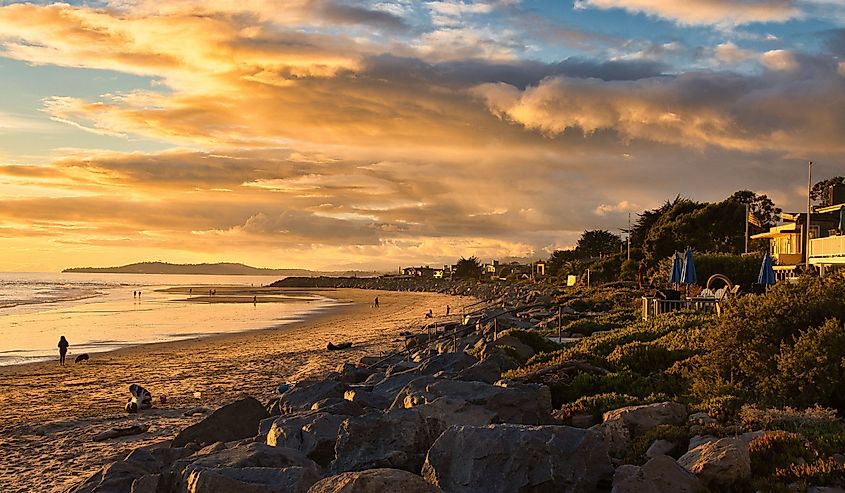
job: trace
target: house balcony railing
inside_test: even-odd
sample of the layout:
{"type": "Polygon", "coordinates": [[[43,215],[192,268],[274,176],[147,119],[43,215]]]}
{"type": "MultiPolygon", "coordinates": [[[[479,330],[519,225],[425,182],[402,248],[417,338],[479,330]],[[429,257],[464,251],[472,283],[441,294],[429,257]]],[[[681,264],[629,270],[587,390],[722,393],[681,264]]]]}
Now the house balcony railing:
{"type": "Polygon", "coordinates": [[[832,261],[838,263],[845,263],[845,234],[838,236],[833,236],[825,238],[811,239],[809,247],[809,255],[810,263],[822,263],[832,261]]]}

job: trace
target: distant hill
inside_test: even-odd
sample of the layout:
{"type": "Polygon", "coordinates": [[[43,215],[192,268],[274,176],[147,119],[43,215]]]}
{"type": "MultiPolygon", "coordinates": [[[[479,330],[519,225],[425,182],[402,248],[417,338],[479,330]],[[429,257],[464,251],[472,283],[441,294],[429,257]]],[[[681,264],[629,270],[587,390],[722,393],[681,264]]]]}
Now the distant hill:
{"type": "Polygon", "coordinates": [[[62,273],[109,273],[132,274],[172,274],[195,275],[240,275],[263,276],[276,276],[280,277],[297,276],[309,277],[323,275],[347,275],[365,277],[379,275],[375,272],[360,272],[356,271],[336,273],[314,271],[303,269],[281,269],[257,268],[238,263],[230,263],[174,264],[162,262],[142,262],[114,267],[78,267],[63,269],[62,273]]]}

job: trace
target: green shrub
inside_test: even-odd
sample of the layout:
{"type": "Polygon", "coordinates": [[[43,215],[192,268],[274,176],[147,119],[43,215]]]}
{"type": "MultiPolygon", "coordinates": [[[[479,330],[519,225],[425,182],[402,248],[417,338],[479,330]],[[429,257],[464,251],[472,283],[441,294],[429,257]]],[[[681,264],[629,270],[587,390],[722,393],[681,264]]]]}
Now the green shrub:
{"type": "Polygon", "coordinates": [[[711,389],[718,388],[729,382],[758,403],[769,405],[806,405],[807,394],[782,392],[786,384],[779,371],[800,373],[805,380],[794,383],[805,389],[820,383],[819,403],[824,406],[841,405],[842,401],[829,393],[831,375],[828,367],[817,373],[808,370],[809,361],[818,356],[829,359],[836,354],[836,349],[821,350],[822,341],[839,340],[838,331],[831,325],[809,333],[802,341],[800,347],[812,352],[801,355],[789,353],[802,334],[812,327],[822,327],[827,319],[845,320],[845,278],[841,274],[820,278],[801,278],[797,283],[778,283],[765,294],[744,296],[726,304],[723,314],[706,334],[708,356],[699,360],[701,364],[691,375],[694,381],[693,391],[701,400],[712,394],[711,389]]]}
{"type": "Polygon", "coordinates": [[[770,431],[750,441],[748,448],[751,460],[752,474],[756,476],[772,476],[777,469],[787,468],[797,462],[811,462],[817,459],[818,453],[809,441],[798,434],[784,431],[770,431]]]}
{"type": "Polygon", "coordinates": [[[675,360],[674,353],[664,347],[653,342],[647,342],[636,341],[615,347],[606,360],[620,370],[629,370],[637,373],[646,374],[650,372],[662,371],[669,367],[675,360]]]}
{"type": "Polygon", "coordinates": [[[642,404],[646,403],[643,398],[632,396],[625,394],[619,394],[611,392],[581,397],[575,401],[561,406],[561,418],[568,419],[577,414],[589,414],[594,416],[594,418],[598,418],[605,412],[623,407],[642,404]]]}
{"type": "Polygon", "coordinates": [[[845,386],[845,370],[843,370],[843,358],[845,358],[845,328],[837,319],[829,319],[821,327],[812,327],[800,333],[793,346],[783,341],[777,359],[778,373],[775,385],[780,395],[789,395],[792,403],[799,406],[810,406],[820,402],[838,409],[845,409],[845,395],[842,391],[845,386]]]}
{"type": "Polygon", "coordinates": [[[819,459],[811,463],[801,464],[794,463],[784,468],[777,468],[774,475],[779,479],[788,483],[797,482],[806,485],[826,486],[845,482],[845,467],[833,458],[829,457],[823,459],[819,459]]]}

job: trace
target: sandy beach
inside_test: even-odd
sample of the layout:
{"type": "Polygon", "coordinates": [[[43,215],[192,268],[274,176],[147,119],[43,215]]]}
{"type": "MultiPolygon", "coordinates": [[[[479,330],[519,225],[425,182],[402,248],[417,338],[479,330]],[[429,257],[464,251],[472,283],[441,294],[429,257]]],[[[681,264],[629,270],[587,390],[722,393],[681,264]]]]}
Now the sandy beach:
{"type": "Polygon", "coordinates": [[[63,491],[83,480],[105,463],[123,456],[133,448],[172,438],[181,429],[203,418],[202,413],[185,418],[184,411],[199,407],[212,410],[246,393],[266,401],[280,382],[293,382],[329,373],[343,363],[357,361],[361,356],[384,354],[399,346],[399,331],[417,329],[425,323],[424,314],[430,308],[439,313],[449,303],[455,313],[476,300],[433,293],[371,291],[348,289],[311,291],[347,303],[343,305],[283,327],[167,343],[146,345],[98,354],[87,362],[60,367],[57,362],[0,367],[0,408],[4,414],[0,429],[0,492],[63,491]],[[123,411],[131,382],[141,384],[154,394],[154,409],[132,416],[123,411]],[[91,438],[102,431],[138,424],[150,427],[144,434],[96,442],[91,438]],[[350,350],[331,352],[324,350],[328,342],[352,341],[350,350]],[[381,307],[372,308],[371,301],[378,294],[381,307]],[[165,404],[159,403],[162,395],[168,397],[165,404]]]}

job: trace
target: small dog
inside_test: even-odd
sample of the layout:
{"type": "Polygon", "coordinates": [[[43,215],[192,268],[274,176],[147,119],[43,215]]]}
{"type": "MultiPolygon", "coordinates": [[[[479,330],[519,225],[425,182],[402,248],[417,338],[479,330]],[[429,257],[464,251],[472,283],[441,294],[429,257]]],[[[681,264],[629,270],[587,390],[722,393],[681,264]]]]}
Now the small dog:
{"type": "Polygon", "coordinates": [[[75,363],[79,363],[83,361],[86,361],[90,359],[88,354],[86,353],[85,353],[78,355],[75,359],[75,363]]]}

